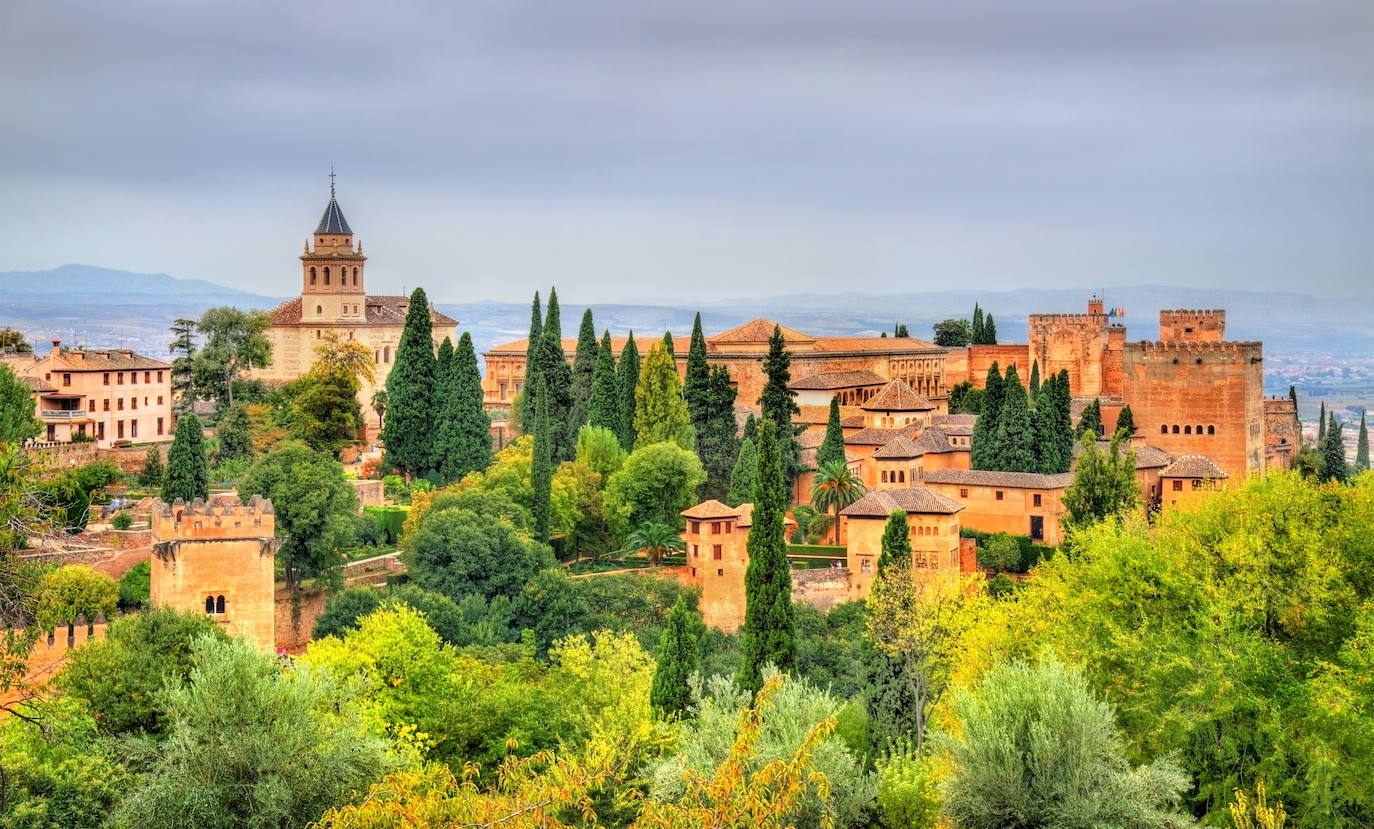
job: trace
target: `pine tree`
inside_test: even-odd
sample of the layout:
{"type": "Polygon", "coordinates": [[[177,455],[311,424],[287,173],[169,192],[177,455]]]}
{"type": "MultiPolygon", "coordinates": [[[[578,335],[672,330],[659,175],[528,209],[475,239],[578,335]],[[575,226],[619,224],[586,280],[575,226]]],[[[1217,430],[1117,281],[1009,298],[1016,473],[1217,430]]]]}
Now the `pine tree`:
{"type": "Polygon", "coordinates": [[[709,375],[709,367],[706,356],[706,346],[699,312],[694,319],[683,385],[683,394],[693,427],[699,432],[709,415],[707,386],[709,375]]]}
{"type": "Polygon", "coordinates": [[[997,345],[997,334],[995,322],[991,314],[985,314],[983,330],[984,336],[984,340],[982,344],[989,345],[997,345]]]}
{"type": "Polygon", "coordinates": [[[146,454],[143,468],[138,475],[138,481],[141,486],[150,488],[161,486],[164,476],[164,465],[162,460],[159,446],[151,446],[146,454]]]}
{"type": "Polygon", "coordinates": [[[385,448],[385,462],[410,476],[419,476],[434,468],[434,438],[436,367],[430,312],[425,292],[417,287],[411,294],[404,326],[396,352],[394,365],[387,378],[388,408],[382,438],[385,448]]]}
{"type": "Polygon", "coordinates": [[[727,494],[739,444],[737,436],[738,425],[734,406],[737,394],[728,370],[723,366],[713,366],[709,370],[706,382],[705,395],[706,418],[695,431],[696,449],[708,478],[701,488],[701,498],[723,499],[727,494]]]}
{"type": "Polygon", "coordinates": [[[760,425],[759,463],[757,483],[747,547],[749,562],[745,576],[746,611],[740,634],[742,661],[735,681],[741,688],[755,692],[762,686],[762,669],[770,663],[785,673],[794,669],[796,656],[795,625],[792,604],[792,581],[786,551],[784,519],[788,500],[775,424],[766,418],[760,425]]]}
{"type": "Polygon", "coordinates": [[[470,472],[485,470],[491,461],[490,422],[483,407],[483,393],[475,350],[470,333],[464,331],[450,361],[448,389],[445,395],[446,405],[438,431],[438,469],[445,481],[457,481],[470,472]]]}
{"type": "Polygon", "coordinates": [[[179,318],[174,320],[170,330],[175,336],[174,342],[168,345],[168,350],[173,356],[170,375],[173,410],[178,415],[192,410],[195,400],[194,375],[193,364],[196,351],[194,336],[197,326],[195,319],[179,318]]]}
{"type": "Polygon", "coordinates": [[[823,442],[817,451],[816,458],[817,468],[821,468],[829,462],[837,461],[842,463],[847,460],[838,398],[836,394],[831,400],[826,432],[823,442]]]}
{"type": "Polygon", "coordinates": [[[795,402],[796,392],[789,387],[791,376],[790,372],[791,354],[786,350],[784,338],[779,326],[775,325],[769,344],[769,349],[761,367],[767,379],[759,400],[762,418],[775,424],[783,474],[784,485],[789,493],[796,478],[801,473],[800,448],[796,438],[798,430],[793,421],[793,416],[801,412],[795,402]]]}
{"type": "Polygon", "coordinates": [[[1028,388],[1029,397],[1033,400],[1038,399],[1041,382],[1038,360],[1034,360],[1033,363],[1028,388]]]}
{"type": "Polygon", "coordinates": [[[202,423],[194,413],[189,412],[178,417],[173,443],[169,450],[160,496],[163,501],[170,504],[178,499],[188,502],[208,497],[209,470],[202,423]]]}
{"type": "Polygon", "coordinates": [[[582,316],[572,370],[572,405],[569,418],[570,434],[575,436],[583,425],[587,424],[589,415],[588,411],[599,348],[595,334],[592,311],[588,307],[582,316]]]}
{"type": "Polygon", "coordinates": [[[530,328],[528,336],[523,384],[519,397],[519,422],[521,433],[530,435],[534,430],[535,409],[535,391],[539,387],[538,378],[539,354],[542,341],[542,312],[539,292],[536,291],[532,300],[530,328]]]}
{"type": "Polygon", "coordinates": [[[1000,452],[997,446],[998,430],[998,421],[1003,398],[1003,383],[998,363],[994,361],[988,370],[982,401],[982,411],[975,422],[971,444],[971,467],[977,470],[992,470],[1000,452]]]}
{"type": "Polygon", "coordinates": [[[892,566],[903,566],[910,567],[912,563],[912,549],[910,541],[910,531],[906,511],[895,508],[890,514],[881,539],[881,551],[877,569],[879,578],[892,566]]]}
{"type": "Polygon", "coordinates": [[[1361,416],[1357,442],[1357,450],[1355,464],[1355,472],[1370,470],[1369,439],[1366,418],[1366,412],[1362,412],[1361,416]]]}
{"type": "Polygon", "coordinates": [[[1130,405],[1125,405],[1118,414],[1113,434],[1125,430],[1127,437],[1135,436],[1137,429],[1134,423],[1133,415],[1130,405]]]}
{"type": "Polygon", "coordinates": [[[1324,401],[1321,402],[1318,421],[1319,425],[1317,443],[1319,448],[1323,446],[1327,425],[1327,415],[1324,401]]]}
{"type": "Polygon", "coordinates": [[[655,711],[666,717],[675,716],[684,717],[690,715],[691,697],[690,678],[699,669],[699,655],[693,615],[680,596],[669,614],[656,653],[656,666],[650,690],[650,702],[655,711]]]}
{"type": "Polygon", "coordinates": [[[665,331],[662,340],[665,352],[673,359],[675,366],[676,364],[675,345],[673,336],[671,332],[665,331]]]}
{"type": "Polygon", "coordinates": [[[758,457],[754,441],[746,436],[741,440],[731,475],[728,493],[724,502],[733,507],[753,500],[757,477],[758,457]]]}
{"type": "MultiPolygon", "coordinates": [[[[534,524],[534,534],[537,541],[548,543],[550,535],[551,503],[551,488],[554,464],[552,456],[553,444],[550,425],[549,396],[545,393],[546,389],[540,388],[535,393],[536,410],[531,468],[531,483],[532,493],[531,512],[534,524]]],[[[543,385],[547,378],[540,376],[539,381],[543,385]]]]}
{"type": "Polygon", "coordinates": [[[1345,457],[1345,452],[1342,435],[1342,425],[1336,421],[1333,414],[1329,414],[1327,424],[1320,445],[1322,460],[1321,481],[1335,481],[1345,484],[1349,478],[1349,469],[1345,457]]]}
{"type": "Polygon", "coordinates": [[[659,442],[670,441],[685,449],[693,449],[694,434],[681,389],[679,376],[673,359],[665,350],[661,342],[657,342],[651,348],[643,363],[635,399],[636,449],[659,442]]]}
{"type": "Polygon", "coordinates": [[[555,464],[572,459],[575,451],[576,432],[571,429],[570,417],[572,406],[572,371],[563,348],[559,306],[556,290],[551,288],[541,336],[539,367],[542,393],[549,395],[549,427],[552,455],[555,464]]]}
{"type": "Polygon", "coordinates": [[[1101,415],[1100,399],[1096,398],[1085,407],[1075,432],[1081,435],[1085,431],[1091,431],[1096,439],[1101,439],[1104,435],[1104,426],[1101,415]]]}
{"type": "Polygon", "coordinates": [[[641,363],[637,346],[631,330],[626,343],[622,351],[617,369],[621,399],[622,424],[618,432],[623,446],[628,452],[634,448],[636,441],[634,417],[636,402],[636,393],[641,367],[641,363]]]}
{"type": "Polygon", "coordinates": [[[1056,377],[1055,400],[1056,404],[1055,421],[1055,432],[1059,441],[1058,457],[1060,464],[1059,472],[1068,472],[1072,464],[1073,448],[1078,439],[1072,425],[1072,401],[1070,381],[1068,371],[1064,368],[1056,377]]]}
{"type": "Polygon", "coordinates": [[[1009,366],[1003,382],[1003,398],[999,409],[995,447],[996,455],[989,459],[993,469],[1012,472],[1038,472],[1038,465],[1034,448],[1034,435],[1026,392],[1014,364],[1009,366]]]}
{"type": "Polygon", "coordinates": [[[606,331],[599,345],[596,364],[593,375],[592,392],[588,404],[588,424],[608,429],[619,437],[624,430],[624,419],[612,343],[609,331],[606,331]]]}
{"type": "Polygon", "coordinates": [[[1298,396],[1294,385],[1290,384],[1288,395],[1293,405],[1293,422],[1295,438],[1297,446],[1297,450],[1301,451],[1303,442],[1302,433],[1302,422],[1298,412],[1298,396]]]}
{"type": "Polygon", "coordinates": [[[970,343],[976,345],[983,344],[984,338],[984,313],[976,302],[972,320],[970,343]]]}

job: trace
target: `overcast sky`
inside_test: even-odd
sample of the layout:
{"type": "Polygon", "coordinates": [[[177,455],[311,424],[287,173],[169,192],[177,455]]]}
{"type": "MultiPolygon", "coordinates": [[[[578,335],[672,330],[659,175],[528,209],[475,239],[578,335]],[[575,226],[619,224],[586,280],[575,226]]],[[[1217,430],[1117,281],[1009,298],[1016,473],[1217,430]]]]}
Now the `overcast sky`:
{"type": "Polygon", "coordinates": [[[330,162],[337,166],[339,202],[369,256],[369,290],[384,294],[423,284],[438,300],[523,299],[552,283],[569,302],[752,296],[801,291],[914,291],[945,287],[1096,286],[1148,283],[1369,293],[1374,279],[1374,3],[1369,0],[970,0],[657,2],[653,0],[441,2],[88,2],[7,0],[0,9],[0,270],[45,268],[71,262],[196,277],[276,295],[298,292],[300,250],[327,202],[330,162]]]}

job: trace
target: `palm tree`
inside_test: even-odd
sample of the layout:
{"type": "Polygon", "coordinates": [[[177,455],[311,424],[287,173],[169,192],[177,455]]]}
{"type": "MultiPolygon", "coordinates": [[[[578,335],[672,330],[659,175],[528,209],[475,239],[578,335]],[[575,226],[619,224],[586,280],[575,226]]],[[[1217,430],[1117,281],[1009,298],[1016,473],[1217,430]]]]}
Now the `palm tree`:
{"type": "Polygon", "coordinates": [[[384,416],[388,403],[388,392],[383,388],[376,391],[372,396],[370,402],[372,408],[377,412],[379,419],[379,431],[384,422],[384,416]]]}
{"type": "Polygon", "coordinates": [[[677,530],[666,524],[654,522],[645,522],[629,535],[621,552],[642,552],[647,553],[651,566],[657,566],[662,557],[668,554],[683,551],[686,547],[677,530]]]}
{"type": "Polygon", "coordinates": [[[811,501],[814,507],[822,512],[833,511],[835,520],[834,524],[835,544],[839,544],[840,511],[856,502],[864,495],[866,488],[860,479],[850,470],[846,461],[840,460],[832,460],[821,465],[815,475],[811,490],[811,501]]]}

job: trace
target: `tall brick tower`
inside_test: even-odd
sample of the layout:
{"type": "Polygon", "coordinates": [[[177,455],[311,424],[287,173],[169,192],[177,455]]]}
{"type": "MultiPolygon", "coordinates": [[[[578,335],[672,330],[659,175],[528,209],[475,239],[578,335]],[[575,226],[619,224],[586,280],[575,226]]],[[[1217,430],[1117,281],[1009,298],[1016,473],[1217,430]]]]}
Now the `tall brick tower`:
{"type": "Polygon", "coordinates": [[[274,532],[274,514],[271,502],[256,495],[245,506],[237,496],[218,496],[205,503],[198,499],[189,504],[179,499],[171,505],[156,501],[152,511],[153,544],[150,603],[205,613],[218,622],[230,635],[244,637],[265,653],[275,650],[274,560],[277,543],[274,532]]]}
{"type": "Polygon", "coordinates": [[[331,169],[330,199],[313,236],[314,249],[308,240],[300,258],[302,263],[302,321],[335,323],[364,321],[366,314],[365,261],[360,242],[355,246],[352,232],[337,202],[331,169]]]}

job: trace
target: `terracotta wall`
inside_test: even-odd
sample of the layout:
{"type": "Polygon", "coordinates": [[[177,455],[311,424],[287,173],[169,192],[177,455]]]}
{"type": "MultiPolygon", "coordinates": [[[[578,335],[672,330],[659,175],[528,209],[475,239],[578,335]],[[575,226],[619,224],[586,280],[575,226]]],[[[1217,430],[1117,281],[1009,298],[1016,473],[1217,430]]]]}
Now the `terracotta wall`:
{"type": "Polygon", "coordinates": [[[1030,535],[1031,516],[1043,517],[1044,537],[1036,543],[1055,546],[1062,542],[1060,521],[1065,511],[1062,502],[1063,489],[1037,490],[1003,487],[929,483],[928,487],[962,504],[966,508],[957,515],[963,527],[987,533],[1002,532],[1017,535],[1030,535]],[[1041,506],[1034,506],[1035,495],[1041,496],[1041,506]],[[1000,491],[1003,496],[999,501],[995,495],[1000,491]]]}
{"type": "MultiPolygon", "coordinates": [[[[920,573],[956,577],[960,569],[959,542],[960,515],[920,514],[908,514],[909,538],[913,552],[912,564],[920,573]]],[[[866,517],[850,516],[849,521],[848,567],[850,574],[850,598],[857,601],[866,598],[871,590],[882,548],[881,541],[887,522],[887,517],[866,517]]]]}

